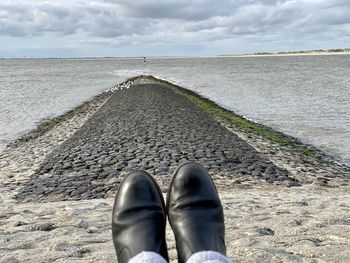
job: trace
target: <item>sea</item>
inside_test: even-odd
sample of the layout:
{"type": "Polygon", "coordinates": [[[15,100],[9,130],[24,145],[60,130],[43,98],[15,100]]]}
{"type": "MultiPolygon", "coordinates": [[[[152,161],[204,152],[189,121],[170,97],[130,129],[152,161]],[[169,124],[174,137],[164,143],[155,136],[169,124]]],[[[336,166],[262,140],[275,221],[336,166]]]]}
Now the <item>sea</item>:
{"type": "Polygon", "coordinates": [[[143,74],[155,76],[194,91],[251,120],[268,126],[299,139],[304,143],[313,145],[336,158],[341,162],[350,164],[350,55],[320,55],[302,56],[242,56],[155,58],[118,58],[70,59],[0,59],[0,151],[4,150],[9,143],[37,126],[40,122],[58,116],[131,77],[143,74]]]}

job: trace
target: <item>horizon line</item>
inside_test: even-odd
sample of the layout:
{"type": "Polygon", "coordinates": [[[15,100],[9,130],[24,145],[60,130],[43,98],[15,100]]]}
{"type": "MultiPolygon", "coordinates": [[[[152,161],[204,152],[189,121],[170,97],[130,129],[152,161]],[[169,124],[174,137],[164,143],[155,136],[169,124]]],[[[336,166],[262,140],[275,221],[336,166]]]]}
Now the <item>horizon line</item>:
{"type": "Polygon", "coordinates": [[[153,56],[91,56],[63,57],[65,56],[59,57],[41,57],[33,56],[11,57],[0,57],[1,60],[14,59],[129,59],[160,58],[198,58],[215,57],[219,57],[250,56],[257,56],[290,55],[311,55],[312,53],[319,54],[327,54],[346,53],[350,53],[350,48],[333,48],[331,49],[313,49],[307,50],[289,51],[267,52],[263,51],[251,53],[238,53],[214,55],[201,55],[197,56],[189,55],[175,55],[153,56]]]}

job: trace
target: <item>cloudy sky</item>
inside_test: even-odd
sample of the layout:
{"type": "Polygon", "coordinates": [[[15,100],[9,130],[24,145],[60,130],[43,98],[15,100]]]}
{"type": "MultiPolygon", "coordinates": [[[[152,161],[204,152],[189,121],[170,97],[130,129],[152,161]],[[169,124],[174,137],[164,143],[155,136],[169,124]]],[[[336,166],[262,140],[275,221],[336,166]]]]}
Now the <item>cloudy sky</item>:
{"type": "Polygon", "coordinates": [[[38,0],[0,0],[0,57],[62,57],[97,56],[196,56],[294,50],[338,48],[350,47],[350,0],[217,0],[94,0],[52,0],[48,1],[38,0]]]}

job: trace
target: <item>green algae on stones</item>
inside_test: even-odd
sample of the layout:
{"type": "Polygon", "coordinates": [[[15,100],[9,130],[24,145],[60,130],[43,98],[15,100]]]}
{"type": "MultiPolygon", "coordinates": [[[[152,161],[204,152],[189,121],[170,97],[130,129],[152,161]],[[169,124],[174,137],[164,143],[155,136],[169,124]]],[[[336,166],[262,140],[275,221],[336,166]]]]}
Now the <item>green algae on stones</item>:
{"type": "Polygon", "coordinates": [[[283,147],[287,147],[292,150],[304,156],[318,161],[326,165],[331,165],[331,161],[327,160],[322,152],[314,147],[303,143],[299,140],[261,124],[249,120],[240,115],[237,114],[220,106],[211,100],[200,95],[192,91],[156,77],[147,75],[143,75],[130,79],[134,81],[142,80],[148,83],[158,83],[175,88],[185,95],[187,98],[200,108],[215,118],[223,122],[245,131],[267,139],[283,147]]]}
{"type": "Polygon", "coordinates": [[[42,120],[35,129],[26,134],[25,134],[17,139],[13,142],[8,145],[15,145],[19,143],[29,141],[29,140],[37,138],[43,135],[54,128],[59,124],[65,121],[70,119],[75,116],[80,114],[84,114],[89,111],[91,110],[91,106],[94,102],[98,101],[102,101],[106,99],[106,97],[110,96],[110,93],[105,93],[98,95],[88,101],[83,103],[79,106],[63,114],[53,118],[52,119],[42,120]]]}

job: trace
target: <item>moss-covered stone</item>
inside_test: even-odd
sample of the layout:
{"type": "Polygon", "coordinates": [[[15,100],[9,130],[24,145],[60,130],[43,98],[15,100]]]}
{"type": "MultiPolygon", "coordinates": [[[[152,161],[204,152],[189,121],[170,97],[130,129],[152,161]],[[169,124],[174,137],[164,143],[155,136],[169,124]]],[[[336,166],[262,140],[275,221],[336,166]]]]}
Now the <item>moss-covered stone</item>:
{"type": "Polygon", "coordinates": [[[68,120],[78,114],[84,114],[90,110],[90,109],[89,105],[94,101],[99,100],[103,100],[107,97],[105,96],[110,96],[110,93],[106,93],[99,95],[95,96],[92,100],[85,102],[79,106],[59,116],[55,117],[51,119],[41,121],[35,129],[24,135],[19,138],[9,145],[13,144],[17,144],[21,142],[29,141],[29,140],[37,138],[43,135],[55,127],[59,124],[67,120],[68,120]]]}
{"type": "Polygon", "coordinates": [[[253,122],[235,113],[220,106],[214,102],[192,91],[176,85],[167,81],[156,78],[153,76],[140,76],[132,79],[134,81],[138,79],[142,79],[148,82],[160,83],[177,89],[200,108],[218,120],[248,132],[265,138],[283,147],[288,147],[292,151],[296,152],[304,156],[321,162],[324,164],[331,164],[330,161],[325,159],[321,151],[309,145],[304,144],[299,140],[261,124],[253,122]]]}

